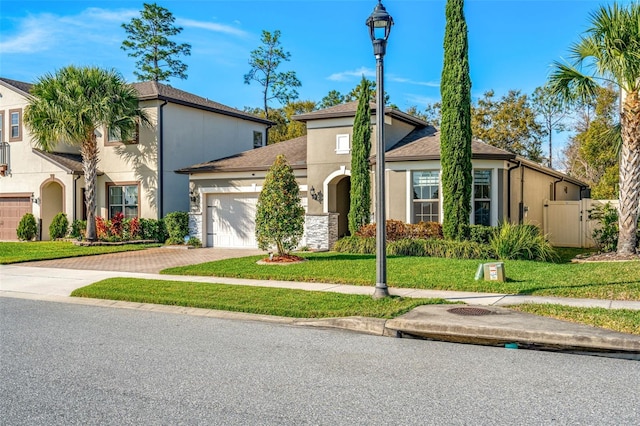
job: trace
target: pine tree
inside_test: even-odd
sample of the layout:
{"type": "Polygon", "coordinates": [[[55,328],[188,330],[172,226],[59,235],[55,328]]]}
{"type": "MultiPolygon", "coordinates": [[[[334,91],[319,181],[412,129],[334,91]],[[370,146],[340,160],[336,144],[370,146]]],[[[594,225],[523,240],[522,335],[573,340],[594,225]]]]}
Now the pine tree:
{"type": "Polygon", "coordinates": [[[304,232],[304,212],[299,195],[299,187],[292,170],[284,155],[278,155],[275,161],[266,175],[264,185],[258,199],[256,215],[256,236],[259,248],[266,251],[271,247],[276,246],[279,256],[285,255],[297,246],[304,232]]]}
{"type": "Polygon", "coordinates": [[[139,59],[136,63],[140,70],[134,72],[140,82],[149,80],[159,82],[168,81],[170,77],[177,77],[181,79],[186,79],[187,65],[175,58],[179,55],[190,55],[191,46],[187,43],[178,44],[167,37],[177,35],[183,30],[173,25],[175,19],[171,12],[155,3],[151,4],[144,3],[144,8],[140,13],[140,17],[131,19],[130,23],[122,25],[127,34],[127,39],[122,42],[121,49],[131,51],[128,55],[139,59]]]}
{"type": "Polygon", "coordinates": [[[463,12],[464,0],[447,0],[446,9],[446,23],[444,43],[444,61],[441,82],[442,112],[441,127],[441,152],[443,211],[443,231],[446,238],[460,240],[467,237],[471,205],[472,174],[471,151],[471,84],[469,72],[467,27],[463,12]]]}
{"type": "Polygon", "coordinates": [[[353,127],[353,138],[351,162],[351,175],[350,208],[348,215],[348,222],[349,230],[352,235],[356,233],[362,226],[370,222],[370,216],[371,188],[369,159],[371,148],[371,114],[369,102],[371,91],[371,85],[363,76],[359,89],[359,101],[353,127]]]}

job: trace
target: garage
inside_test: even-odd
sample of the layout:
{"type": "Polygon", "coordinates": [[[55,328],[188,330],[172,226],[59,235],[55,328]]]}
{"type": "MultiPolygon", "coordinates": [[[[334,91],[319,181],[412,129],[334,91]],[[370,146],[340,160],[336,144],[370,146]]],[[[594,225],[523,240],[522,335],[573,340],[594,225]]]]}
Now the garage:
{"type": "Polygon", "coordinates": [[[26,213],[32,213],[32,205],[30,195],[18,194],[0,194],[0,240],[18,240],[16,230],[21,219],[26,213]]]}
{"type": "Polygon", "coordinates": [[[206,247],[243,248],[258,248],[255,236],[255,218],[258,193],[234,193],[232,194],[212,194],[207,197],[207,212],[206,247]]]}

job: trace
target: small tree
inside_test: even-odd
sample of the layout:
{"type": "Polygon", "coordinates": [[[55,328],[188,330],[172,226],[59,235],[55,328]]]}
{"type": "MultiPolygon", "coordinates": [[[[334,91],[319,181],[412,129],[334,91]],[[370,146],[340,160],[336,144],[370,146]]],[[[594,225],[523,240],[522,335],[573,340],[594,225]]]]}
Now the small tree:
{"type": "Polygon", "coordinates": [[[139,58],[135,65],[139,67],[139,71],[133,71],[140,81],[152,80],[157,82],[168,81],[170,77],[177,77],[181,79],[186,79],[187,65],[175,58],[180,55],[189,56],[191,47],[188,43],[178,44],[168,38],[181,32],[182,28],[173,25],[175,19],[171,12],[155,3],[151,4],[144,3],[144,8],[140,13],[140,17],[131,19],[130,23],[121,24],[127,34],[127,39],[122,42],[121,49],[130,51],[129,56],[139,58]]]}
{"type": "Polygon", "coordinates": [[[351,162],[351,175],[350,208],[348,215],[348,220],[349,230],[352,235],[356,233],[362,226],[370,222],[371,185],[370,176],[369,158],[371,147],[371,114],[369,102],[370,97],[371,87],[368,80],[362,77],[359,96],[359,101],[353,127],[353,144],[351,162]]]}
{"type": "Polygon", "coordinates": [[[304,212],[299,195],[299,188],[292,170],[284,155],[278,155],[275,161],[266,175],[264,185],[258,199],[256,215],[256,236],[259,248],[266,251],[271,247],[276,246],[279,256],[285,255],[297,246],[304,232],[304,212]]]}

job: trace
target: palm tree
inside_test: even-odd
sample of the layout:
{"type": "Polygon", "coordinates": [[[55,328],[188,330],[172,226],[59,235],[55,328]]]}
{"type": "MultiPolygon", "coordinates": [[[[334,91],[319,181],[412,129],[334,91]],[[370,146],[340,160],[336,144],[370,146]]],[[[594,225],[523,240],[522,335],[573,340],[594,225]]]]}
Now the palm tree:
{"type": "Polygon", "coordinates": [[[640,197],[640,3],[633,2],[626,7],[622,7],[616,3],[602,7],[591,15],[591,26],[577,43],[571,47],[570,54],[573,60],[572,64],[555,63],[550,79],[553,90],[565,100],[587,100],[594,97],[600,82],[605,83],[609,82],[619,87],[622,99],[620,114],[622,144],[620,156],[619,217],[619,233],[617,251],[619,255],[627,255],[636,253],[636,235],[640,197]]]}
{"type": "Polygon", "coordinates": [[[114,70],[106,70],[95,67],[82,67],[68,66],[57,71],[54,75],[48,74],[43,76],[32,86],[30,99],[25,109],[24,120],[31,132],[38,147],[46,151],[52,151],[60,142],[79,147],[82,158],[85,181],[85,200],[87,215],[86,239],[90,241],[96,240],[96,223],[95,219],[98,152],[96,132],[108,128],[121,136],[121,140],[130,140],[136,130],[136,123],[140,120],[147,122],[145,115],[139,108],[137,94],[134,88],[126,83],[120,74],[114,70]]]}

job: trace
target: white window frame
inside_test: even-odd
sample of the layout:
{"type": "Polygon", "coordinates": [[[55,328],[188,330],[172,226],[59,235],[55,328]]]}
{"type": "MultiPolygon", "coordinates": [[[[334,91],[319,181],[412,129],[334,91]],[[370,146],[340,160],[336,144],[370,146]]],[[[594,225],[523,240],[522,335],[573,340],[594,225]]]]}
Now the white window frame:
{"type": "Polygon", "coordinates": [[[264,146],[263,141],[263,133],[258,131],[253,131],[253,147],[254,149],[259,148],[264,146]],[[259,135],[259,139],[258,137],[259,135]]]}
{"type": "Polygon", "coordinates": [[[140,183],[125,183],[121,184],[117,183],[111,184],[110,182],[107,186],[107,214],[110,218],[113,217],[112,208],[115,206],[122,207],[122,212],[125,218],[140,217],[140,183]],[[121,188],[122,192],[122,203],[112,203],[111,194],[111,190],[115,188],[121,188]],[[127,199],[126,188],[130,187],[135,188],[136,194],[136,203],[127,204],[127,199]],[[131,207],[136,206],[136,216],[127,215],[127,207],[131,207]]]}
{"type": "Polygon", "coordinates": [[[441,196],[442,192],[441,187],[441,171],[437,169],[417,169],[415,170],[409,170],[409,185],[410,217],[410,223],[418,223],[415,208],[416,203],[437,203],[437,219],[435,222],[441,223],[442,219],[442,203],[441,196]],[[420,198],[414,198],[414,173],[426,173],[435,173],[438,179],[437,192],[437,198],[424,199],[420,198]]]}
{"type": "Polygon", "coordinates": [[[335,150],[336,154],[349,154],[351,150],[350,147],[350,135],[348,134],[340,134],[336,135],[336,148],[335,150]]]}
{"type": "Polygon", "coordinates": [[[489,219],[488,224],[483,224],[487,226],[491,226],[493,217],[492,213],[493,209],[493,188],[494,184],[493,177],[494,173],[492,169],[473,169],[473,186],[472,213],[473,223],[477,225],[476,217],[476,202],[488,202],[489,206],[488,219],[489,219]],[[476,198],[476,172],[489,172],[488,197],[484,197],[476,198]]]}

